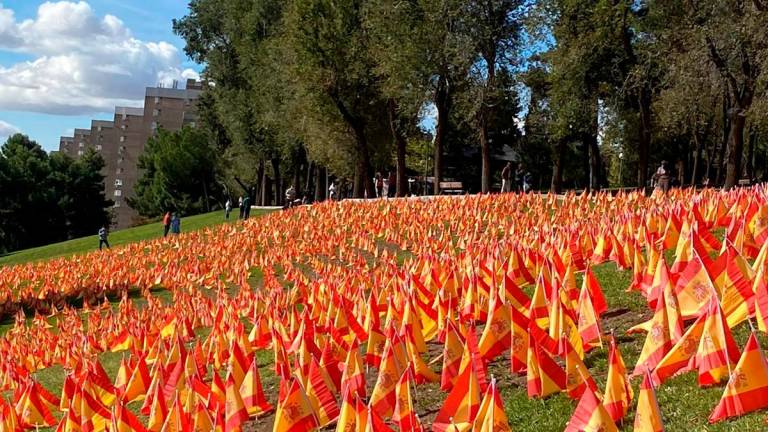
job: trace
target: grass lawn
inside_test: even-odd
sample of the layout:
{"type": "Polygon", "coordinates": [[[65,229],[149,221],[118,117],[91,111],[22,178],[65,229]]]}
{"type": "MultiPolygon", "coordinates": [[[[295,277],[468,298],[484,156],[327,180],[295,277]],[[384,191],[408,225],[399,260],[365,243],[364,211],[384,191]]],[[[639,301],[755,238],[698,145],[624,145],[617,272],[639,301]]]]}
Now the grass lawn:
{"type": "MultiPolygon", "coordinates": [[[[0,266],[17,264],[92,251],[98,247],[98,238],[95,232],[94,235],[34,248],[13,252],[0,256],[0,266]]],[[[161,222],[156,222],[144,225],[111,232],[109,238],[109,242],[112,247],[134,242],[160,237],[163,229],[161,222]]],[[[193,231],[206,227],[226,223],[223,210],[209,213],[182,218],[181,228],[183,232],[193,231]]],[[[269,210],[255,210],[251,214],[251,218],[269,212],[269,210]]],[[[230,216],[229,223],[238,221],[236,213],[230,216]]]]}

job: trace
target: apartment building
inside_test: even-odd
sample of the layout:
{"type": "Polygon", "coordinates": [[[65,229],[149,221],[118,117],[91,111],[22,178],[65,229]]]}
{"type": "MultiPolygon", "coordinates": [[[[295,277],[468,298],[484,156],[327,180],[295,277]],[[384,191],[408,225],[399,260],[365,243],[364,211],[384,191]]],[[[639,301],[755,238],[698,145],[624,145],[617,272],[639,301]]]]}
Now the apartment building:
{"type": "Polygon", "coordinates": [[[125,228],[137,222],[138,213],[128,205],[127,199],[133,197],[135,185],[141,173],[138,167],[139,158],[144,151],[148,139],[162,129],[172,131],[179,130],[184,126],[196,127],[198,120],[196,102],[203,90],[202,83],[187,79],[186,88],[180,90],[175,84],[172,88],[154,87],[146,88],[143,107],[116,107],[113,120],[92,120],[91,129],[75,129],[73,137],[61,137],[59,150],[75,158],[81,156],[86,148],[93,148],[104,156],[105,196],[114,201],[113,218],[114,228],[125,228]]]}

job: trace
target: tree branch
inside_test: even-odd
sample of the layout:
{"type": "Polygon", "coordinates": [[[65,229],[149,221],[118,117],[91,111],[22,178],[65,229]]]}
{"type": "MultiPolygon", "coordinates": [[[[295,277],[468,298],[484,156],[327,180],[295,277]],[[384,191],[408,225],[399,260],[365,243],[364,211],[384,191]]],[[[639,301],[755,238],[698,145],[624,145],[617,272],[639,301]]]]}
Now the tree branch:
{"type": "Polygon", "coordinates": [[[733,92],[737,97],[739,89],[737,80],[731,71],[730,71],[726,62],[721,56],[712,38],[708,35],[705,37],[709,51],[710,58],[718,70],[729,83],[733,92]]]}

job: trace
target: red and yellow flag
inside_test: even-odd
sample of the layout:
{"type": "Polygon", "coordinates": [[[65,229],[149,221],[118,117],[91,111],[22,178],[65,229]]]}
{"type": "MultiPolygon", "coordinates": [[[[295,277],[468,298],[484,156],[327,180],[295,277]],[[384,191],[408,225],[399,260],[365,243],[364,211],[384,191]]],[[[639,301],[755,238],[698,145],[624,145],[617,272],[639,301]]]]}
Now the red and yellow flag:
{"type": "Polygon", "coordinates": [[[724,392],[718,404],[713,411],[709,418],[709,423],[715,423],[727,418],[740,416],[756,410],[768,407],[768,365],[754,333],[752,332],[737,365],[732,371],[724,392]]]}
{"type": "Polygon", "coordinates": [[[634,430],[640,432],[663,432],[664,429],[661,414],[656,397],[653,381],[647,370],[640,388],[634,422],[634,430]]]}

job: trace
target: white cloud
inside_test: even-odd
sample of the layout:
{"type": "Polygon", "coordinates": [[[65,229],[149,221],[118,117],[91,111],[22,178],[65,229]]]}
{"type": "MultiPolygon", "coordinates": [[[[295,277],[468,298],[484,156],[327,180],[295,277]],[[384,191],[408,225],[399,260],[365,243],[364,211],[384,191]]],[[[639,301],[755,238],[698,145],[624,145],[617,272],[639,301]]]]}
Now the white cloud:
{"type": "Polygon", "coordinates": [[[143,99],[144,87],[162,83],[167,86],[174,80],[198,77],[195,71],[181,68],[181,54],[175,46],[163,41],[142,41],[132,36],[131,32],[119,18],[112,15],[98,16],[87,2],[58,1],[44,3],[39,7],[35,18],[19,21],[11,10],[0,5],[0,49],[29,55],[34,59],[5,67],[0,66],[0,109],[70,115],[110,111],[117,105],[135,105],[143,99]]]}
{"type": "Polygon", "coordinates": [[[16,133],[18,133],[21,131],[17,127],[2,120],[0,120],[0,141],[4,142],[8,137],[16,133]]]}

